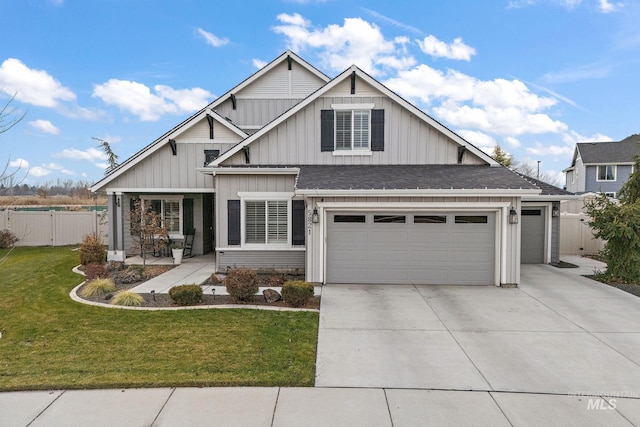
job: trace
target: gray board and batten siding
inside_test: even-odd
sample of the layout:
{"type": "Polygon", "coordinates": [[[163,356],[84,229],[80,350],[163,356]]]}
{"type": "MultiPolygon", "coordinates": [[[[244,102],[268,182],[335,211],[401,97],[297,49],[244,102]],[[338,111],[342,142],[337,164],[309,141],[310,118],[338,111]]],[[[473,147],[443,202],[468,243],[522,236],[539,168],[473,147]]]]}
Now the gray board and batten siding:
{"type": "Polygon", "coordinates": [[[295,180],[295,175],[255,175],[220,175],[216,176],[217,183],[216,204],[219,208],[216,214],[216,246],[218,271],[224,271],[229,268],[246,267],[266,269],[293,270],[305,271],[305,255],[304,246],[296,247],[260,249],[255,250],[241,247],[235,240],[230,245],[229,224],[229,201],[236,201],[239,209],[240,199],[239,193],[265,193],[265,199],[269,199],[269,193],[289,193],[293,196],[295,180]]]}
{"type": "MultiPolygon", "coordinates": [[[[458,144],[396,102],[373,90],[370,96],[326,96],[318,99],[296,113],[292,117],[249,145],[250,164],[263,165],[362,164],[456,164],[458,160],[458,144]],[[363,155],[342,155],[338,152],[324,152],[320,150],[321,132],[321,111],[331,109],[332,104],[373,104],[375,109],[384,110],[384,149],[363,155]]],[[[239,165],[247,163],[243,152],[239,152],[223,163],[227,165],[239,165]]],[[[462,164],[486,164],[486,162],[467,151],[462,160],[462,164]]]]}

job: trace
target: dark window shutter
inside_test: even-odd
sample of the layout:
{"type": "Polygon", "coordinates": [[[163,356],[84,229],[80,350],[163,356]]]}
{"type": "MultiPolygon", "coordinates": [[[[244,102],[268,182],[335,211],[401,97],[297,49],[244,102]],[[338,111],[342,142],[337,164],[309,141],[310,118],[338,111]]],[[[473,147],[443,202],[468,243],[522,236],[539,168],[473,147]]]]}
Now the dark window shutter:
{"type": "Polygon", "coordinates": [[[321,110],[321,151],[334,151],[334,110],[321,110]]]}
{"type": "Polygon", "coordinates": [[[188,232],[194,229],[194,200],[189,198],[190,199],[183,199],[183,234],[192,234],[188,232]]]}
{"type": "Polygon", "coordinates": [[[304,200],[292,200],[292,245],[305,245],[305,205],[304,200]]]}
{"type": "Polygon", "coordinates": [[[371,111],[371,151],[384,151],[384,109],[375,109],[371,111]]]}
{"type": "MultiPolygon", "coordinates": [[[[129,199],[130,204],[129,208],[130,214],[135,211],[136,207],[136,202],[137,202],[141,199],[137,199],[133,197],[129,199]]],[[[134,236],[134,232],[133,228],[130,227],[130,235],[134,236]]],[[[129,220],[131,217],[130,215],[129,220]]]]}
{"type": "Polygon", "coordinates": [[[228,219],[227,217],[228,225],[228,245],[241,245],[241,227],[240,204],[240,200],[228,200],[228,219]]]}

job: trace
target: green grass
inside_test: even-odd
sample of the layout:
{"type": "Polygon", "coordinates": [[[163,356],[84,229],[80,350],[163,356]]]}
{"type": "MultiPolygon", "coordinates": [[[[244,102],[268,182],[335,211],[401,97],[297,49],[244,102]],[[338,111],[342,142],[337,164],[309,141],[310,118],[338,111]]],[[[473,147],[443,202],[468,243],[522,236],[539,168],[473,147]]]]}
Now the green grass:
{"type": "MultiPolygon", "coordinates": [[[[69,248],[16,248],[0,270],[0,390],[181,386],[310,386],[314,383],[318,314],[307,312],[278,312],[251,310],[184,310],[151,312],[92,307],[72,301],[67,293],[83,279],[70,270],[78,261],[78,254],[69,248]]],[[[0,250],[0,258],[7,251],[0,250]]]]}

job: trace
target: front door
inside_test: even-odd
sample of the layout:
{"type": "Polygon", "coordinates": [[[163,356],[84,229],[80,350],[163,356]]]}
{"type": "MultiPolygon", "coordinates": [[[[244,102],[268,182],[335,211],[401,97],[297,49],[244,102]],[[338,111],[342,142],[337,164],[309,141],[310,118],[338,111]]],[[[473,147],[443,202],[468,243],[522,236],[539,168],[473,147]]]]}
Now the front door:
{"type": "Polygon", "coordinates": [[[214,250],[215,228],[215,222],[214,218],[215,214],[215,199],[213,194],[205,194],[203,196],[203,253],[208,253],[214,250]]]}

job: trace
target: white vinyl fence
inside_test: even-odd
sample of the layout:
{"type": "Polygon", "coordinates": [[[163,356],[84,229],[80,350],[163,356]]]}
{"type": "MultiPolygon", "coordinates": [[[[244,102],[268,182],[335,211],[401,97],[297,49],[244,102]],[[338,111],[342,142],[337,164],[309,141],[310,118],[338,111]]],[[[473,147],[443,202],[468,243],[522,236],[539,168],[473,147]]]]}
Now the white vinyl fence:
{"type": "Polygon", "coordinates": [[[15,246],[60,246],[77,244],[81,243],[84,236],[88,234],[98,232],[106,243],[108,227],[101,213],[95,211],[89,212],[63,211],[18,211],[6,210],[0,212],[0,230],[9,229],[19,240],[15,246]]]}
{"type": "Polygon", "coordinates": [[[604,246],[604,241],[600,239],[595,239],[591,229],[588,225],[588,216],[582,213],[562,213],[560,217],[560,255],[589,255],[598,253],[604,246]]]}

